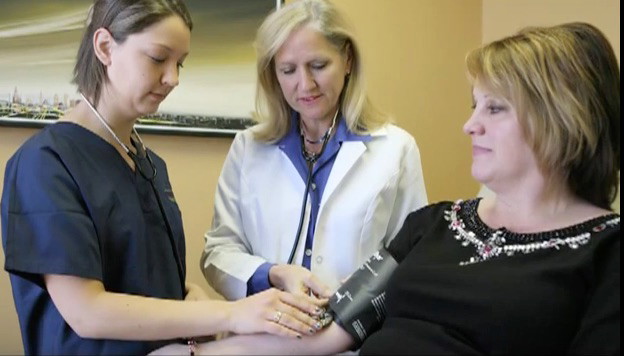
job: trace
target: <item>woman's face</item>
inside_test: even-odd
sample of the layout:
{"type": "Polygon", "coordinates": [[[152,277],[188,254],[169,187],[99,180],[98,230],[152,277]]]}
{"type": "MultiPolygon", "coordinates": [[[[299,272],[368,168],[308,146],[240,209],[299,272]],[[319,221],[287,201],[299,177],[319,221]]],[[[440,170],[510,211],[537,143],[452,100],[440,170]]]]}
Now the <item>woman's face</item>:
{"type": "Polygon", "coordinates": [[[160,104],[179,83],[179,71],[190,49],[190,30],[179,16],[169,16],[139,32],[128,36],[125,42],[119,44],[113,41],[110,53],[110,61],[107,66],[107,73],[109,82],[105,84],[102,93],[124,116],[137,117],[157,111],[160,104]]]}
{"type": "Polygon", "coordinates": [[[472,174],[475,179],[495,191],[504,190],[522,182],[536,181],[532,177],[541,176],[535,156],[531,148],[526,141],[515,109],[508,101],[501,97],[480,88],[473,87],[473,113],[463,128],[465,133],[471,136],[472,142],[472,174]]]}
{"type": "Polygon", "coordinates": [[[304,26],[292,32],[275,56],[274,63],[278,81],[285,99],[292,108],[300,114],[301,119],[326,121],[332,119],[338,107],[338,102],[345,83],[345,77],[350,70],[351,61],[349,56],[336,48],[319,32],[308,26],[304,26]]]}

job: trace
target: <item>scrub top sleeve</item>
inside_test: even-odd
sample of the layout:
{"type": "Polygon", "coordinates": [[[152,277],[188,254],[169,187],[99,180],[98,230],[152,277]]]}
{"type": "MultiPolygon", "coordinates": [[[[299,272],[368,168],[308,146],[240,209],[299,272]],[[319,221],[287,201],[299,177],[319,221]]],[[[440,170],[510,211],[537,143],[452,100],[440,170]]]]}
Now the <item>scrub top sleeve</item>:
{"type": "Polygon", "coordinates": [[[2,223],[6,224],[4,240],[5,246],[5,269],[9,272],[19,275],[43,286],[42,274],[62,274],[91,279],[102,280],[101,258],[99,245],[93,222],[88,213],[81,191],[88,187],[79,187],[57,153],[48,146],[20,150],[7,164],[2,209],[2,223]]]}

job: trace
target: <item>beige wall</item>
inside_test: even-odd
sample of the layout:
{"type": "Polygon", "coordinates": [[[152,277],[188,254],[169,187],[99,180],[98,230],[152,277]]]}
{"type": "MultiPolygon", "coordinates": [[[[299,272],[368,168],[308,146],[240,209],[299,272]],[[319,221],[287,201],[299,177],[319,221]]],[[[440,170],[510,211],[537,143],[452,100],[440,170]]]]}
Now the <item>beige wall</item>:
{"type": "Polygon", "coordinates": [[[610,41],[619,60],[620,50],[620,14],[620,0],[515,0],[511,1],[491,0],[483,0],[483,41],[488,42],[513,33],[525,26],[555,25],[564,22],[581,21],[590,23],[602,30],[610,41]]]}
{"type": "Polygon", "coordinates": [[[380,108],[392,114],[397,124],[411,133],[415,138],[420,148],[426,185],[430,201],[471,197],[475,195],[478,188],[470,177],[470,148],[468,140],[461,131],[463,123],[469,116],[471,103],[469,88],[464,75],[464,55],[470,49],[479,45],[481,40],[481,0],[391,0],[387,1],[369,0],[335,0],[340,8],[344,9],[353,23],[359,37],[366,66],[371,97],[380,108]]]}
{"type": "MultiPolygon", "coordinates": [[[[470,92],[464,76],[463,58],[466,52],[480,43],[483,38],[494,38],[514,32],[520,26],[504,27],[521,18],[521,24],[533,24],[532,19],[548,20],[547,14],[558,16],[572,10],[572,16],[593,16],[597,23],[604,21],[613,23],[611,19],[619,12],[619,2],[602,0],[573,1],[569,0],[550,1],[485,0],[476,0],[335,0],[339,7],[345,10],[357,29],[368,71],[370,92],[373,99],[380,107],[394,115],[396,122],[414,135],[420,147],[428,192],[431,201],[473,196],[479,188],[469,177],[470,158],[468,140],[461,134],[461,126],[470,113],[470,92]],[[532,10],[518,15],[517,3],[524,10],[526,5],[532,10]],[[610,7],[617,2],[617,12],[610,7]]],[[[197,266],[203,243],[202,234],[211,222],[214,190],[219,172],[232,139],[144,135],[145,143],[166,159],[174,190],[183,214],[187,240],[187,259],[189,280],[207,286],[197,266]]],[[[20,336],[6,272],[0,274],[0,354],[16,354],[22,352],[20,336]]],[[[5,162],[21,143],[37,130],[0,127],[0,173],[3,177],[5,162]]],[[[4,256],[0,252],[0,264],[4,265],[4,256]]],[[[614,29],[619,29],[619,15],[614,29]]],[[[619,54],[619,35],[616,48],[619,54]]]]}

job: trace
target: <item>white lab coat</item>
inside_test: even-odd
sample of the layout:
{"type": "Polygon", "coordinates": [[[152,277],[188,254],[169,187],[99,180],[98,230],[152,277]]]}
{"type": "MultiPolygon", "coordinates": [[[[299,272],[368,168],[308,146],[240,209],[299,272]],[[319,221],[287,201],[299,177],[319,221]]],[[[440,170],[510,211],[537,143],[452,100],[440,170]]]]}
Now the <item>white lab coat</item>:
{"type": "MultiPolygon", "coordinates": [[[[364,262],[367,257],[391,240],[397,233],[409,213],[427,204],[427,200],[418,147],[413,137],[403,130],[393,125],[388,125],[372,134],[370,142],[352,141],[343,142],[329,176],[319,209],[312,252],[311,271],[332,289],[337,288],[341,280],[348,276],[364,262]]],[[[294,243],[305,187],[305,183],[285,153],[275,144],[262,143],[254,140],[252,128],[237,134],[228,154],[218,183],[215,200],[215,211],[212,227],[205,235],[206,244],[200,263],[205,277],[215,290],[231,301],[246,296],[248,280],[263,262],[286,263],[294,243]]],[[[306,216],[294,262],[301,264],[311,206],[308,198],[306,216]]]]}

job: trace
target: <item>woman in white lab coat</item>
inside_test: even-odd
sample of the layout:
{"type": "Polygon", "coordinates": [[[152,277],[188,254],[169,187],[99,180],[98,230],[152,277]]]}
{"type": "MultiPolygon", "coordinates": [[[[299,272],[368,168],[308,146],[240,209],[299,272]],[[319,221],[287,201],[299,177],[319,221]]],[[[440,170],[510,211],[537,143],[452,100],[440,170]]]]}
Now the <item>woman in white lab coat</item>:
{"type": "Polygon", "coordinates": [[[214,218],[211,229],[205,235],[206,244],[201,259],[201,267],[209,283],[227,299],[237,299],[273,287],[296,293],[313,293],[319,296],[327,296],[370,255],[393,238],[408,214],[426,204],[427,200],[418,147],[413,137],[402,129],[389,123],[389,118],[373,108],[366,95],[359,49],[350,28],[332,4],[320,0],[302,0],[290,4],[270,15],[259,28],[256,41],[258,76],[256,114],[259,124],[238,134],[225,161],[216,192],[214,218]]]}

